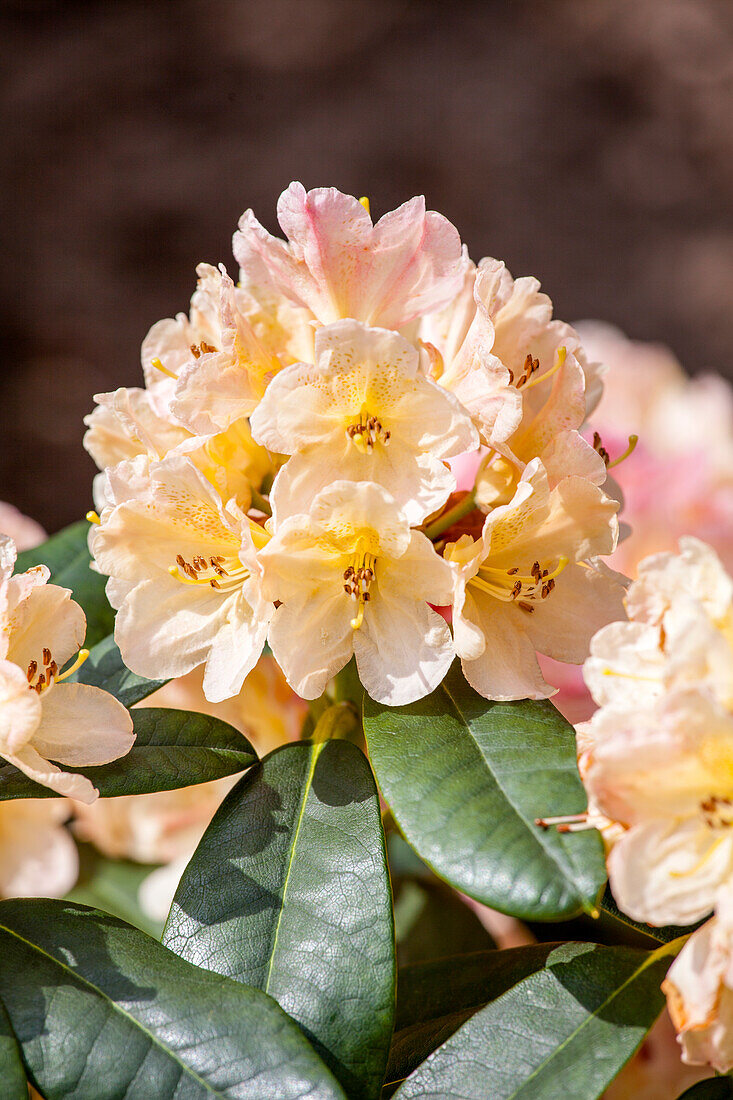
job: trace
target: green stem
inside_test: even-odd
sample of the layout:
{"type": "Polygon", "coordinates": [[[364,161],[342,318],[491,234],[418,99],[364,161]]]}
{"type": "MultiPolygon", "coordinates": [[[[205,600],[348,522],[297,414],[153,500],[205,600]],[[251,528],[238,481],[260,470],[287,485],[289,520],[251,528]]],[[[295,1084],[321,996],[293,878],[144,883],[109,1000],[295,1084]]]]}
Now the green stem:
{"type": "Polygon", "coordinates": [[[262,512],[268,516],[272,515],[271,507],[268,499],[262,495],[253,487],[251,489],[251,503],[254,508],[262,512]]]}
{"type": "Polygon", "coordinates": [[[476,506],[475,487],[451,508],[440,516],[430,525],[425,530],[425,534],[431,541],[435,541],[440,535],[454,524],[474,510],[476,506]]]}

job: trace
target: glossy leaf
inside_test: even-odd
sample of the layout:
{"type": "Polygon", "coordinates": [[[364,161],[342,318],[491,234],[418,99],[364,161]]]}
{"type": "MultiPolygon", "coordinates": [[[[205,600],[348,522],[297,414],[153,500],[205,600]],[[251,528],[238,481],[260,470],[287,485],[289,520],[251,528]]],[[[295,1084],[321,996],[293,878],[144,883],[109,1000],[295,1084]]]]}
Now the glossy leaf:
{"type": "Polygon", "coordinates": [[[107,599],[105,592],[106,578],[90,568],[91,557],[87,545],[89,522],[82,521],[73,524],[54,535],[46,542],[37,547],[18,554],[15,572],[21,572],[39,564],[47,565],[51,574],[49,582],[71,590],[74,598],[84,610],[87,620],[86,647],[90,649],[114,630],[114,612],[107,599]]]}
{"type": "Polygon", "coordinates": [[[404,836],[436,873],[464,892],[500,910],[525,919],[557,920],[583,910],[591,911],[606,877],[602,843],[596,831],[566,835],[535,825],[536,817],[581,812],[587,801],[577,772],[574,730],[549,702],[491,703],[469,688],[456,663],[441,686],[432,694],[408,706],[390,709],[366,698],[364,722],[370,757],[381,789],[404,836]]]}
{"type": "MultiPolygon", "coordinates": [[[[143,708],[132,711],[136,740],[130,752],[125,756],[106,765],[71,769],[88,777],[104,798],[176,789],[216,779],[245,770],[257,760],[256,753],[245,737],[227,723],[207,715],[165,708],[143,708]]],[[[13,766],[7,764],[0,768],[0,800],[22,798],[58,797],[54,792],[33,782],[13,766]]]]}
{"type": "Polygon", "coordinates": [[[107,636],[92,649],[88,658],[71,680],[99,687],[113,695],[128,708],[138,703],[169,681],[162,680],[150,680],[131,672],[124,664],[119,650],[112,636],[107,636]]]}
{"type": "Polygon", "coordinates": [[[4,1100],[28,1100],[28,1087],[19,1047],[9,1018],[0,1002],[0,1080],[4,1100]]]}
{"type": "Polygon", "coordinates": [[[708,1078],[693,1085],[680,1096],[677,1100],[733,1100],[733,1081],[729,1076],[708,1078]]]}
{"type": "Polygon", "coordinates": [[[315,744],[304,742],[286,746],[271,754],[233,789],[216,815],[181,880],[164,935],[164,942],[188,960],[268,992],[295,1019],[353,1098],[378,1096],[387,1057],[394,1011],[394,950],[391,902],[377,792],[367,760],[355,745],[338,740],[315,744]]]}
{"type": "Polygon", "coordinates": [[[64,902],[14,901],[0,903],[0,994],[33,1079],[45,1096],[78,1100],[195,1100],[218,1097],[258,1100],[271,1096],[284,1100],[344,1100],[344,1093],[294,1024],[271,999],[262,993],[190,965],[138,930],[110,916],[64,902]]]}
{"type": "Polygon", "coordinates": [[[671,960],[669,947],[651,954],[630,949],[576,943],[556,946],[549,954],[544,968],[524,979],[470,1018],[411,1075],[394,1094],[401,1100],[460,1100],[558,1100],[597,1100],[637,1048],[665,1003],[659,987],[671,960]]]}
{"type": "Polygon", "coordinates": [[[401,968],[398,973],[398,989],[395,1031],[391,1048],[387,1076],[388,1081],[401,1080],[412,1071],[481,1007],[545,965],[548,956],[557,944],[537,944],[513,949],[484,951],[434,960],[401,968]]]}

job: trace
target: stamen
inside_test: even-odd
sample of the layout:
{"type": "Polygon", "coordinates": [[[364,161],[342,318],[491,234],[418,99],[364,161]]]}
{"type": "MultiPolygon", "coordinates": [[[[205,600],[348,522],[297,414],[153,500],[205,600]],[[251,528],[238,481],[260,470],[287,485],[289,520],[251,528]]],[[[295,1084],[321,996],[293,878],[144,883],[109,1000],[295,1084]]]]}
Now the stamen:
{"type": "Polygon", "coordinates": [[[174,380],[178,381],[178,376],[166,368],[158,357],[151,358],[151,366],[174,380]]]}
{"type": "Polygon", "coordinates": [[[66,671],[57,677],[55,682],[60,682],[66,679],[78,670],[85,662],[88,658],[90,653],[89,649],[80,649],[74,662],[66,671]]]}
{"type": "Polygon", "coordinates": [[[43,664],[46,666],[50,665],[52,659],[51,652],[47,647],[43,647],[43,664]]]}
{"type": "Polygon", "coordinates": [[[29,664],[27,670],[27,679],[29,683],[33,680],[36,674],[38,669],[38,665],[36,661],[32,660],[29,664]]]}
{"type": "MultiPolygon", "coordinates": [[[[542,383],[554,375],[560,370],[564,363],[566,358],[567,352],[565,347],[562,347],[557,350],[555,362],[552,368],[541,375],[535,377],[524,386],[524,389],[527,390],[542,383]]],[[[521,379],[517,387],[521,384],[521,379]]]]}
{"type": "Polygon", "coordinates": [[[629,436],[629,441],[627,449],[618,457],[611,462],[607,464],[610,469],[618,465],[627,459],[633,452],[638,442],[638,435],[633,434],[629,436]]]}
{"type": "Polygon", "coordinates": [[[605,466],[608,468],[610,461],[610,457],[608,452],[602,443],[602,439],[600,435],[597,431],[594,431],[593,436],[593,449],[597,452],[604,462],[605,466]]]}
{"type": "Polygon", "coordinates": [[[100,525],[101,523],[100,517],[96,511],[91,510],[86,513],[86,520],[90,523],[96,525],[100,525]]]}
{"type": "Polygon", "coordinates": [[[364,196],[359,199],[359,203],[360,203],[369,215],[370,212],[370,199],[366,196],[364,196]]]}

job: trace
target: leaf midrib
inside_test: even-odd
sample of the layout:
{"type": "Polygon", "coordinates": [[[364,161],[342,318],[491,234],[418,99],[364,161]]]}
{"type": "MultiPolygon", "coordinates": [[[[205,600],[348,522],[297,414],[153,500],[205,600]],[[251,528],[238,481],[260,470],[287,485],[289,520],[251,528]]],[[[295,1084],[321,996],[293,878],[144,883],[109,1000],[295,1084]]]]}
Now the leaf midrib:
{"type": "MultiPolygon", "coordinates": [[[[572,1031],[533,1071],[511,1094],[507,1096],[506,1100],[516,1100],[535,1077],[561,1053],[584,1029],[633,982],[639,978],[644,971],[666,952],[662,951],[656,951],[649,954],[642,964],[591,1013],[589,1013],[579,1026],[572,1031]]],[[[642,1043],[643,1035],[638,1042],[642,1043]]],[[[531,981],[534,976],[526,980],[531,981]]]]}
{"type": "MultiPolygon", "coordinates": [[[[454,708],[459,719],[463,724],[470,736],[487,768],[490,772],[499,791],[522,825],[526,833],[532,840],[536,848],[544,855],[548,856],[550,860],[559,870],[566,887],[570,887],[573,896],[583,905],[586,899],[582,896],[575,883],[569,879],[567,867],[563,865],[553,851],[545,847],[530,827],[527,819],[521,812],[498,779],[493,768],[484,754],[472,730],[469,722],[445,681],[441,686],[454,708]]],[[[569,858],[571,865],[575,868],[575,862],[569,858]]]]}
{"type": "Polygon", "coordinates": [[[217,1090],[202,1078],[173,1051],[163,1043],[133,1015],[123,1008],[101,989],[91,981],[53,955],[7,926],[0,924],[0,930],[6,932],[65,971],[72,975],[77,981],[86,986],[111,1006],[114,1011],[132,1023],[134,1027],[149,1037],[151,1043],[163,1051],[167,1057],[178,1064],[187,1075],[200,1084],[213,1096],[227,1100],[227,1094],[217,1090]]]}
{"type": "Polygon", "coordinates": [[[301,801],[298,816],[292,838],[285,875],[280,907],[274,931],[272,935],[269,964],[263,987],[264,992],[270,993],[270,984],[279,937],[286,905],[286,899],[290,884],[297,845],[305,814],[309,794],[318,758],[326,742],[311,747],[311,757],[308,771],[303,788],[301,801]]]}

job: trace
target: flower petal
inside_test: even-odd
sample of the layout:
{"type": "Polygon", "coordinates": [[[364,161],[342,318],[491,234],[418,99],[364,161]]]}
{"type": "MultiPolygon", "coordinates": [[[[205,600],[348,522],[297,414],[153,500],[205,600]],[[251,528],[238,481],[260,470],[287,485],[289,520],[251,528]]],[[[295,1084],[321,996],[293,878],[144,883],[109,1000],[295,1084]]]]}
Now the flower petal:
{"type": "Polygon", "coordinates": [[[101,765],[127,755],[135,741],[132,719],[126,708],[110,694],[96,687],[74,683],[61,683],[41,695],[42,713],[41,721],[32,739],[33,748],[43,756],[64,765],[81,767],[101,765]]]}

